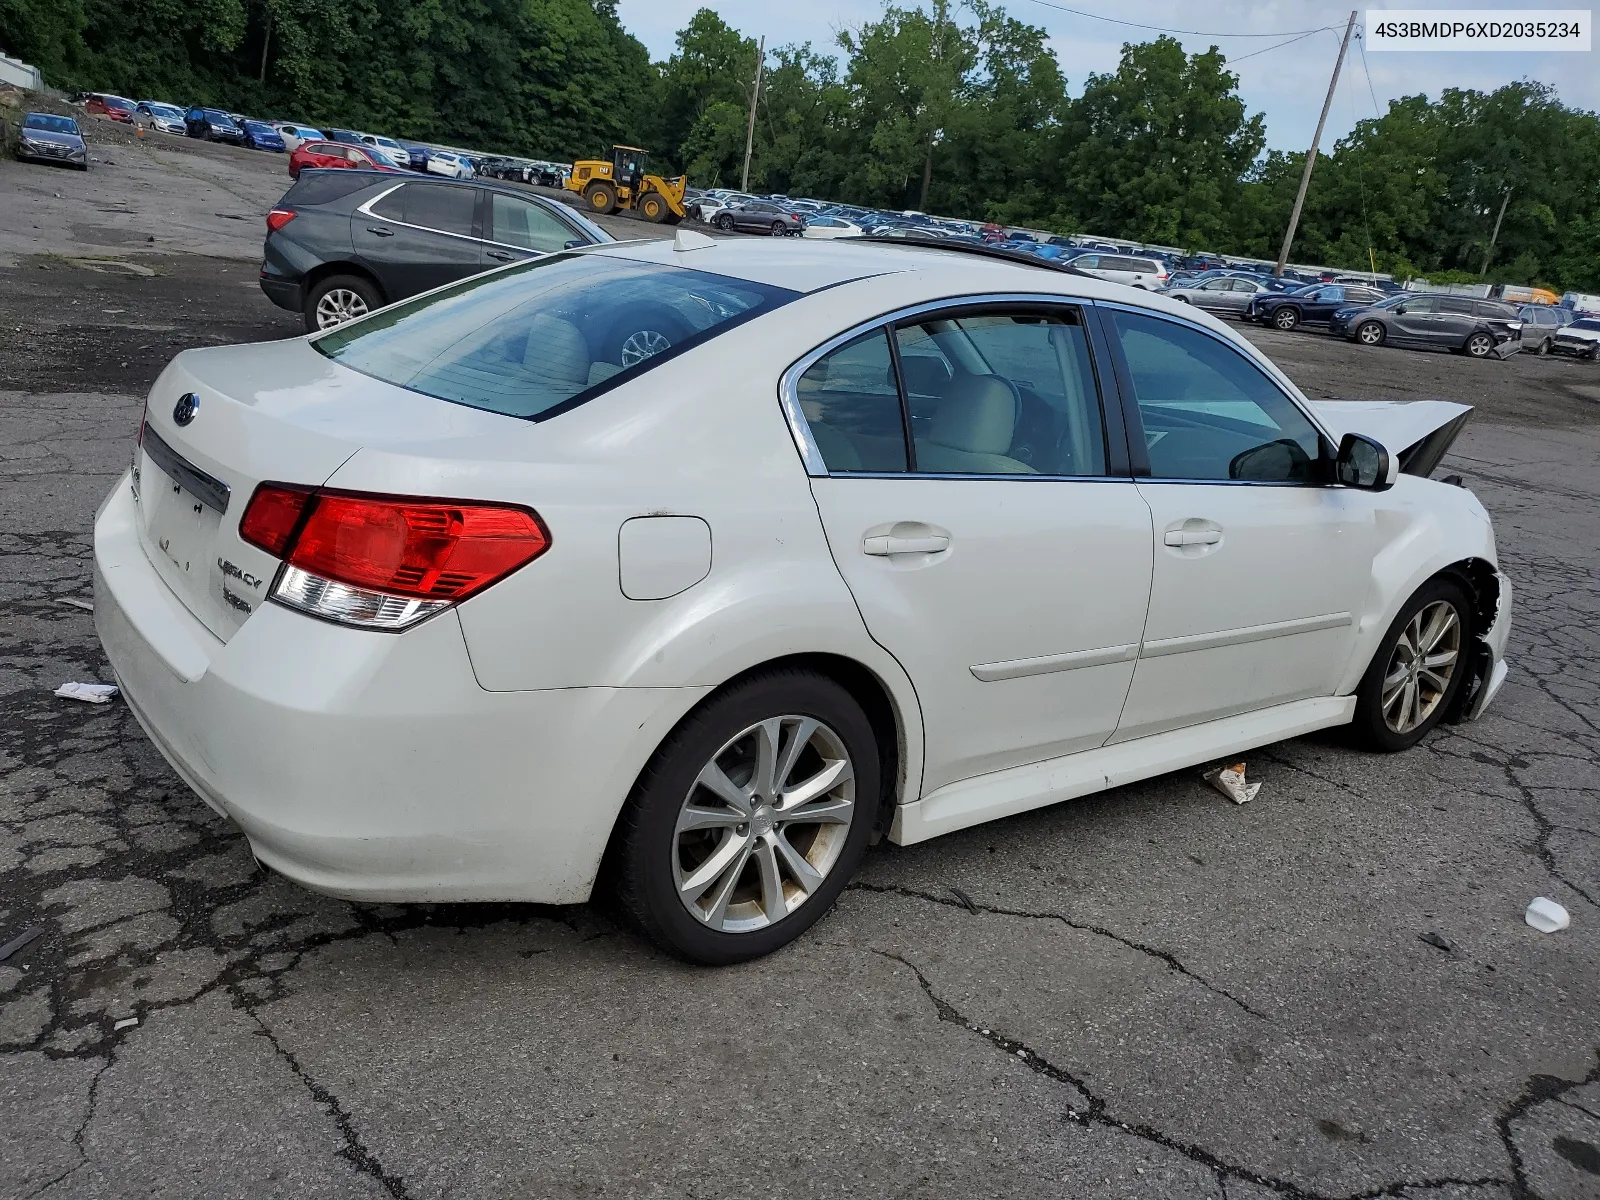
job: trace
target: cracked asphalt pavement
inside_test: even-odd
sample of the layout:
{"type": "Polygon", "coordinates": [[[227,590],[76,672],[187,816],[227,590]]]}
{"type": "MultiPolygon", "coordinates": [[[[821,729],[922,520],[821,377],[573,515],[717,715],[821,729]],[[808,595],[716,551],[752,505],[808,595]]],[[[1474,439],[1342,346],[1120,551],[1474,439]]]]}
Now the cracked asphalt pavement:
{"type": "Polygon", "coordinates": [[[1312,334],[1251,333],[1312,395],[1459,398],[1480,406],[1441,473],[1459,472],[1496,517],[1503,566],[1518,588],[1511,676],[1486,717],[1446,729],[1407,755],[1352,752],[1332,735],[1280,743],[1247,757],[1264,786],[1240,808],[1187,771],[910,847],[879,846],[835,910],[796,945],[764,961],[713,972],[666,960],[600,906],[356,906],[260,873],[241,838],[171,773],[121,702],[91,707],[51,696],[62,681],[110,681],[88,612],[60,600],[89,597],[93,511],[128,459],[144,390],[172,352],[189,345],[293,335],[253,285],[260,228],[194,214],[266,209],[283,181],[247,151],[118,149],[116,163],[83,179],[0,162],[0,942],[43,928],[0,966],[0,1197],[1097,1197],[1574,1199],[1600,1196],[1600,370],[1578,363],[1365,351],[1312,334]],[[1572,914],[1570,929],[1539,935],[1521,913],[1545,894],[1572,914]]]}

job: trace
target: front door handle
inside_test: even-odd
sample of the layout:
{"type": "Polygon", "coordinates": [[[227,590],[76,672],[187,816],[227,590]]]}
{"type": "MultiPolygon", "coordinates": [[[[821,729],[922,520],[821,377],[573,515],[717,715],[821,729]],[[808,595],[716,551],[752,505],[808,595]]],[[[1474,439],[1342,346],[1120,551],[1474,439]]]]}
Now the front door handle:
{"type": "Polygon", "coordinates": [[[366,231],[380,237],[389,237],[394,236],[394,231],[384,227],[373,226],[369,226],[366,231]]]}
{"type": "Polygon", "coordinates": [[[1178,547],[1192,545],[1211,545],[1219,543],[1223,538],[1220,530],[1175,529],[1166,531],[1163,540],[1165,546],[1178,547]]]}
{"type": "Polygon", "coordinates": [[[507,252],[494,250],[490,250],[485,252],[487,257],[498,261],[505,262],[513,261],[517,256],[507,252]]]}
{"type": "Polygon", "coordinates": [[[941,552],[949,548],[950,539],[943,535],[932,535],[916,537],[903,537],[891,535],[867,536],[863,542],[863,552],[868,555],[885,557],[900,554],[928,554],[941,552]]]}

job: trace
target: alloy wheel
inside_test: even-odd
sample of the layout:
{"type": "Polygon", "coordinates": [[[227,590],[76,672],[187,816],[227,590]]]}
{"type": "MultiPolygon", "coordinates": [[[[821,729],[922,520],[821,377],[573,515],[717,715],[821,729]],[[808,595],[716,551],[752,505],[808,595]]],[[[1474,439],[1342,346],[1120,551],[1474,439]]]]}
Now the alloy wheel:
{"type": "Polygon", "coordinates": [[[1385,725],[1395,734],[1404,735],[1414,731],[1431,717],[1448,692],[1460,657],[1461,623],[1455,606],[1448,601],[1438,600],[1421,608],[1406,625],[1394,647],[1382,684],[1381,705],[1385,725]]]}
{"type": "Polygon", "coordinates": [[[1359,340],[1365,345],[1374,346],[1381,344],[1384,336],[1382,327],[1377,322],[1369,322],[1363,324],[1358,330],[1357,335],[1359,340]]]}
{"type": "Polygon", "coordinates": [[[369,310],[366,301],[355,291],[343,288],[334,288],[325,293],[317,302],[315,313],[318,329],[328,329],[367,314],[369,310]]]}
{"type": "Polygon", "coordinates": [[[1277,328],[1285,331],[1292,330],[1298,323],[1299,319],[1298,314],[1291,308],[1282,308],[1275,314],[1274,321],[1277,328]]]}
{"type": "Polygon", "coordinates": [[[771,926],[804,905],[823,884],[845,848],[855,814],[855,773],[845,742],[832,728],[815,718],[792,714],[773,717],[747,727],[718,750],[701,770],[678,812],[672,851],[674,880],[680,902],[700,922],[719,932],[743,933],[771,926]]]}
{"type": "Polygon", "coordinates": [[[623,367],[628,367],[670,349],[671,343],[667,336],[654,330],[647,329],[637,331],[624,340],[621,347],[621,359],[623,367]]]}
{"type": "Polygon", "coordinates": [[[1486,334],[1478,334],[1470,338],[1467,344],[1467,353],[1473,357],[1484,357],[1488,355],[1493,347],[1492,339],[1486,334]]]}

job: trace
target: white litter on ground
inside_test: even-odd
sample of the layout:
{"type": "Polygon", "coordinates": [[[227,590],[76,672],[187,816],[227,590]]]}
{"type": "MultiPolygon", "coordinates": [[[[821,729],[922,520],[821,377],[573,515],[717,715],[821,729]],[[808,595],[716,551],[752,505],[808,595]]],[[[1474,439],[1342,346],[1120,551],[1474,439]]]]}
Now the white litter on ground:
{"type": "Polygon", "coordinates": [[[119,1020],[114,1025],[114,1031],[119,1031],[123,1029],[139,1025],[139,1019],[136,1017],[119,1020]]]}
{"type": "Polygon", "coordinates": [[[1254,799],[1261,788],[1261,782],[1249,783],[1245,779],[1246,764],[1241,762],[1225,767],[1219,767],[1204,773],[1203,778],[1223,794],[1238,804],[1244,804],[1254,799]]]}
{"type": "Polygon", "coordinates": [[[1525,913],[1525,920],[1528,925],[1543,933],[1551,933],[1568,928],[1570,922],[1570,914],[1561,904],[1544,897],[1536,897],[1528,906],[1525,913]]]}
{"type": "Polygon", "coordinates": [[[108,684],[69,682],[60,686],[53,694],[59,697],[73,699],[95,704],[105,704],[118,694],[117,686],[108,684]]]}
{"type": "Polygon", "coordinates": [[[67,597],[59,597],[55,599],[56,603],[81,609],[86,611],[93,612],[94,608],[92,602],[82,599],[67,597]]]}

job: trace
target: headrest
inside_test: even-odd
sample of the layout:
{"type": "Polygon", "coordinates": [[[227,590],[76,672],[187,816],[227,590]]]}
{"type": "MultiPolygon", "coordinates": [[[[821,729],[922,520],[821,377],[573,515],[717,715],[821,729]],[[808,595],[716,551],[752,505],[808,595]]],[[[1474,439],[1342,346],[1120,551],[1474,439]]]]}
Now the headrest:
{"type": "Polygon", "coordinates": [[[939,405],[930,429],[930,440],[940,445],[973,453],[1003,455],[1009,450],[1014,432],[1016,417],[1016,398],[1009,384],[996,375],[972,375],[956,379],[939,405]]]}
{"type": "Polygon", "coordinates": [[[523,360],[525,371],[541,386],[570,396],[589,386],[591,359],[586,341],[577,326],[567,320],[541,313],[529,322],[523,360]]]}

